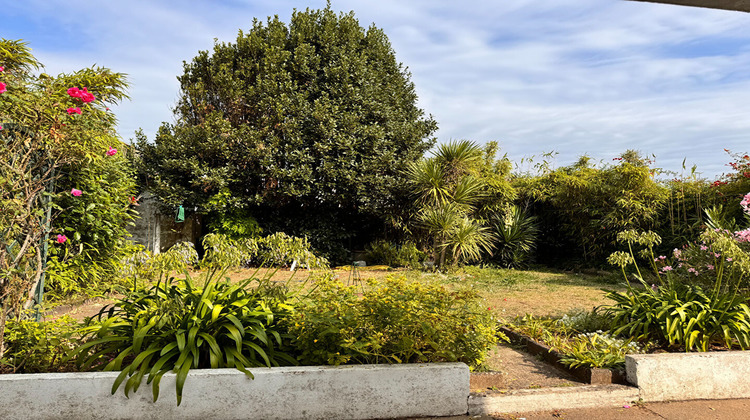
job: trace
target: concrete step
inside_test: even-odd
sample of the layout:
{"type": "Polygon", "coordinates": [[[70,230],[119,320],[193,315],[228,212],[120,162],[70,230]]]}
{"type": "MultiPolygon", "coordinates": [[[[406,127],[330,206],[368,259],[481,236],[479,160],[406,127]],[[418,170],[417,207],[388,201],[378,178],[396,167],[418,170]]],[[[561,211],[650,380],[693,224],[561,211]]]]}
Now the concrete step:
{"type": "Polygon", "coordinates": [[[482,395],[473,394],[469,398],[469,416],[544,410],[552,410],[595,407],[621,407],[625,405],[631,405],[639,400],[639,393],[638,388],[623,385],[611,384],[609,385],[588,385],[572,387],[544,388],[516,390],[510,390],[503,393],[497,393],[482,395]]]}

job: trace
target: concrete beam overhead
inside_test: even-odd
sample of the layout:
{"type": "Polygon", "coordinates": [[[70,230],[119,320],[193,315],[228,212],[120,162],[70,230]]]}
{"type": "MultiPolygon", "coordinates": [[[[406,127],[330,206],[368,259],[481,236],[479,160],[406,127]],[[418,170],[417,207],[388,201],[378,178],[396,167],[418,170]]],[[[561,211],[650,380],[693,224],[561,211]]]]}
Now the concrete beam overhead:
{"type": "Polygon", "coordinates": [[[636,1],[656,3],[678,5],[696,7],[711,8],[746,12],[750,12],[750,0],[629,0],[632,1],[636,1]]]}

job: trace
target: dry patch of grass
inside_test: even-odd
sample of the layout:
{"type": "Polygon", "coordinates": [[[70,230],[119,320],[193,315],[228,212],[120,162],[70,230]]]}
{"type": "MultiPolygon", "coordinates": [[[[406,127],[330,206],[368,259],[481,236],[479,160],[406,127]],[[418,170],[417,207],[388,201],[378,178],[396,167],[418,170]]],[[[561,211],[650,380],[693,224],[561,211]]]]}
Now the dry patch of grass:
{"type": "MultiPolygon", "coordinates": [[[[345,266],[331,270],[333,276],[347,284],[373,279],[381,281],[390,276],[404,276],[415,281],[436,281],[450,287],[471,287],[478,291],[486,300],[488,305],[498,317],[509,319],[529,313],[539,316],[545,315],[559,316],[575,308],[591,309],[592,307],[610,303],[605,297],[608,290],[624,291],[624,287],[617,283],[617,277],[604,272],[592,274],[573,273],[569,272],[532,270],[524,271],[500,269],[482,269],[474,267],[467,267],[448,274],[433,273],[404,269],[393,269],[383,266],[356,268],[345,266]]],[[[287,269],[253,269],[243,268],[230,270],[225,275],[233,282],[244,280],[251,277],[260,278],[270,277],[271,281],[286,283],[292,288],[308,289],[314,286],[314,277],[326,274],[322,271],[299,270],[292,272],[287,269]]],[[[64,311],[54,312],[71,312],[77,318],[95,314],[102,305],[112,302],[106,299],[92,303],[70,306],[64,311]]],[[[191,276],[196,279],[200,272],[192,271],[191,276]]]]}

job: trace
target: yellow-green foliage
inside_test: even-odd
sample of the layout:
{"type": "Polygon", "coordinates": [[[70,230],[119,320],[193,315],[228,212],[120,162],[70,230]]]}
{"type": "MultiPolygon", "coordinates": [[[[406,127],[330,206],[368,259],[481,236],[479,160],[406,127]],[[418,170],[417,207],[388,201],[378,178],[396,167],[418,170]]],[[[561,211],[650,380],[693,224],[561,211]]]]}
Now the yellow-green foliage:
{"type": "Polygon", "coordinates": [[[53,321],[36,322],[31,320],[15,321],[10,321],[6,324],[4,345],[6,346],[5,356],[0,359],[0,372],[27,373],[54,372],[71,370],[72,363],[65,361],[65,354],[73,348],[71,337],[78,329],[78,323],[67,315],[53,321]]]}
{"type": "Polygon", "coordinates": [[[297,312],[289,319],[289,331],[296,339],[293,344],[297,349],[302,364],[392,363],[458,361],[466,363],[475,368],[483,364],[488,350],[497,340],[496,323],[486,306],[482,305],[478,295],[472,290],[450,291],[442,286],[430,283],[426,284],[410,281],[403,277],[390,277],[384,282],[370,281],[361,295],[361,287],[342,285],[340,281],[328,278],[318,281],[316,290],[299,305],[297,312]]]}
{"type": "Polygon", "coordinates": [[[516,179],[516,186],[524,198],[532,203],[532,214],[538,215],[545,237],[541,238],[544,245],[553,248],[547,252],[565,253],[567,257],[581,258],[590,261],[601,260],[614,249],[616,232],[628,229],[651,229],[661,222],[660,215],[668,196],[668,190],[654,180],[652,171],[643,160],[626,152],[619,164],[597,168],[590,166],[587,159],[582,158],[578,163],[536,176],[516,179]]]}

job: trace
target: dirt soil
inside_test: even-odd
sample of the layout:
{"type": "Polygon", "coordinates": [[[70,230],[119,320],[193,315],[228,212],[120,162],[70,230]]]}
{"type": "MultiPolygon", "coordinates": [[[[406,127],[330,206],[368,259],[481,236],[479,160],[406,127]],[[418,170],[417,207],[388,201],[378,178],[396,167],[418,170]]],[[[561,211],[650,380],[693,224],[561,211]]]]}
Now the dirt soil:
{"type": "Polygon", "coordinates": [[[472,373],[471,377],[470,388],[473,393],[489,394],[494,393],[502,393],[507,390],[575,386],[587,385],[568,373],[546,363],[535,357],[508,344],[500,344],[490,354],[488,360],[489,372],[472,373]]]}

